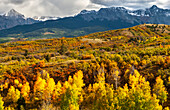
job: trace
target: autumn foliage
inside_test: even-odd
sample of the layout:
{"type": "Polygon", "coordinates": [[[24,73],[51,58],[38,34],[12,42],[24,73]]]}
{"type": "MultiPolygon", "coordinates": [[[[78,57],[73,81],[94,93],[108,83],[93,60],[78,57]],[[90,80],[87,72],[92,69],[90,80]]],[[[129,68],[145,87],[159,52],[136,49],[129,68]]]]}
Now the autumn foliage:
{"type": "Polygon", "coordinates": [[[169,26],[163,27],[158,25],[155,29],[153,29],[147,25],[142,25],[126,29],[101,32],[75,38],[68,38],[48,39],[28,41],[23,41],[11,42],[0,44],[0,110],[26,109],[57,110],[77,110],[81,109],[90,110],[159,110],[163,109],[167,110],[170,105],[170,46],[169,26]],[[166,30],[162,33],[161,29],[166,30]]]}

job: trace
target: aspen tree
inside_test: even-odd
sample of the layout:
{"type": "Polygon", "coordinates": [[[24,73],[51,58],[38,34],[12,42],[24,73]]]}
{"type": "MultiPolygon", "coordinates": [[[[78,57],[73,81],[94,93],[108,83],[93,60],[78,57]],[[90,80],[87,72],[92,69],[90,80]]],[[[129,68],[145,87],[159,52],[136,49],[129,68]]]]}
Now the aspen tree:
{"type": "Polygon", "coordinates": [[[160,99],[162,106],[163,104],[163,103],[167,101],[167,96],[168,94],[165,87],[163,83],[163,81],[160,76],[156,78],[156,83],[153,88],[153,91],[156,95],[158,99],[160,99]]]}
{"type": "Polygon", "coordinates": [[[66,109],[75,110],[79,110],[79,102],[80,98],[82,100],[81,94],[83,89],[82,88],[85,84],[83,82],[83,75],[82,71],[78,71],[73,77],[74,78],[69,77],[68,81],[66,81],[63,85],[62,91],[61,106],[60,106],[62,110],[68,110],[66,109]]]}
{"type": "Polygon", "coordinates": [[[4,106],[3,105],[4,103],[2,99],[3,99],[3,96],[2,98],[0,94],[0,110],[4,110],[4,106]]]}

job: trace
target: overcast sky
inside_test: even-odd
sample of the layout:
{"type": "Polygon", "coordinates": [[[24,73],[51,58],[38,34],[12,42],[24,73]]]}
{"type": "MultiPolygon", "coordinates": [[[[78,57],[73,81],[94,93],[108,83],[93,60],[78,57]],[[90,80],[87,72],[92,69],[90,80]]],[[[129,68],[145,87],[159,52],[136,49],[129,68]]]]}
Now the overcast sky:
{"type": "Polygon", "coordinates": [[[151,7],[152,5],[156,5],[161,8],[170,8],[170,0],[0,0],[0,12],[1,14],[10,10],[10,9],[14,9],[19,12],[25,15],[26,16],[44,16],[42,15],[49,16],[61,16],[59,17],[74,15],[80,12],[81,10],[86,9],[90,10],[93,9],[98,10],[99,8],[106,7],[110,7],[114,6],[116,7],[123,6],[129,9],[142,9],[151,7]]]}

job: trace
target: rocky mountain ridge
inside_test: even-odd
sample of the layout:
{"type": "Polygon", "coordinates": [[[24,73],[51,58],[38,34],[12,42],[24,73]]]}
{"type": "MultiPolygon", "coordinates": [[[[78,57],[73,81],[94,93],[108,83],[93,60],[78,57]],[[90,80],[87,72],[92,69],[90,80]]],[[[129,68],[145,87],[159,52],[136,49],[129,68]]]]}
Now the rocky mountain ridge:
{"type": "MultiPolygon", "coordinates": [[[[70,17],[59,18],[56,20],[50,20],[42,22],[38,21],[39,23],[36,23],[29,25],[16,26],[12,28],[3,30],[0,31],[0,37],[21,37],[19,36],[26,37],[40,37],[38,36],[45,37],[49,36],[54,37],[75,37],[84,35],[96,32],[98,32],[110,30],[119,29],[131,27],[142,24],[163,24],[170,25],[170,9],[162,9],[158,7],[154,4],[152,7],[144,9],[136,10],[129,10],[123,7],[118,7],[102,8],[98,11],[93,10],[89,11],[85,10],[82,11],[78,14],[74,16],[70,17]],[[50,35],[48,34],[46,33],[50,33],[50,35]]],[[[29,24],[28,20],[26,20],[28,25],[29,24]]],[[[25,18],[21,18],[24,19],[25,21],[25,18]]],[[[33,20],[32,18],[29,19],[33,20]]]]}

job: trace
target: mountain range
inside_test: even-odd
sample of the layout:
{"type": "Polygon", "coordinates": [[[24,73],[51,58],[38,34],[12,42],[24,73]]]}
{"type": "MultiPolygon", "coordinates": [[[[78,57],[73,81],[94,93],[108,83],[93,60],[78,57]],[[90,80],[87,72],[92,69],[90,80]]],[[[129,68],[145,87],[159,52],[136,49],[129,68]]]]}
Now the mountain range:
{"type": "Polygon", "coordinates": [[[10,11],[2,15],[0,15],[0,30],[5,29],[11,28],[18,25],[32,24],[37,23],[43,21],[51,20],[55,20],[59,19],[59,17],[51,16],[38,16],[30,17],[26,17],[22,14],[13,9],[10,10],[10,11]]]}
{"type": "MultiPolygon", "coordinates": [[[[93,10],[89,11],[85,10],[82,11],[78,14],[72,17],[59,18],[56,20],[50,20],[42,22],[40,22],[31,18],[28,18],[32,21],[36,21],[34,23],[32,22],[27,22],[28,25],[20,25],[9,29],[5,29],[0,31],[0,37],[44,37],[48,36],[57,37],[74,37],[83,35],[95,32],[116,29],[131,27],[136,25],[143,24],[165,24],[170,25],[170,9],[162,9],[158,7],[154,4],[152,7],[144,9],[136,10],[132,11],[127,9],[123,7],[119,7],[103,8],[97,11],[93,10]]],[[[26,20],[27,21],[28,17],[26,20]]]]}

